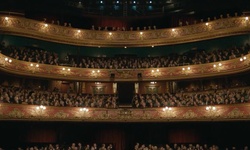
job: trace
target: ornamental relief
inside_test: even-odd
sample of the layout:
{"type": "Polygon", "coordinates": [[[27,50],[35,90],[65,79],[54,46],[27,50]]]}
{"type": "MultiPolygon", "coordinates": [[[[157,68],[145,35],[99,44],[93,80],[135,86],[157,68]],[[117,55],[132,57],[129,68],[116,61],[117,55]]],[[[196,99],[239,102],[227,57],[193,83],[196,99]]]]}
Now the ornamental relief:
{"type": "Polygon", "coordinates": [[[217,76],[226,74],[237,73],[249,70],[250,58],[249,60],[250,54],[245,56],[246,60],[242,61],[238,58],[233,59],[214,63],[210,63],[198,65],[194,65],[174,67],[156,68],[148,68],[132,70],[130,69],[95,69],[85,68],[69,67],[52,65],[42,64],[32,64],[28,62],[9,58],[2,54],[0,54],[0,70],[10,73],[15,74],[20,74],[29,76],[44,77],[54,79],[80,80],[89,81],[94,81],[97,79],[101,79],[105,81],[110,81],[111,72],[114,76],[116,81],[127,81],[125,80],[134,81],[138,81],[138,73],[142,73],[142,80],[146,81],[154,79],[155,80],[168,80],[188,78],[192,78],[212,76],[217,76]],[[10,62],[5,61],[6,58],[13,60],[10,62]]]}
{"type": "Polygon", "coordinates": [[[243,104],[230,104],[226,105],[214,106],[213,105],[214,109],[207,109],[212,107],[197,106],[195,107],[173,107],[170,109],[155,108],[133,109],[134,108],[126,109],[127,108],[109,109],[95,108],[85,109],[73,107],[66,107],[62,108],[50,106],[47,106],[46,109],[39,109],[36,107],[42,107],[40,106],[20,104],[2,104],[0,111],[0,120],[2,119],[6,120],[10,119],[19,120],[32,120],[36,119],[43,120],[51,120],[74,121],[111,121],[115,122],[126,121],[134,121],[138,122],[151,121],[194,121],[209,121],[214,120],[218,121],[223,120],[233,120],[237,119],[242,120],[250,120],[250,114],[248,110],[250,106],[249,102],[243,104]]]}
{"type": "Polygon", "coordinates": [[[70,27],[59,26],[54,24],[50,24],[20,17],[12,16],[8,17],[0,16],[1,20],[0,25],[2,31],[6,31],[12,34],[20,35],[34,38],[44,40],[49,40],[55,42],[77,45],[94,46],[125,46],[151,46],[153,42],[162,45],[179,44],[185,42],[190,42],[199,40],[212,39],[218,37],[236,34],[248,34],[250,29],[250,21],[245,17],[235,17],[219,19],[202,23],[168,29],[147,30],[131,31],[103,31],[82,29],[78,29],[70,27]],[[177,38],[174,41],[173,38],[177,38]],[[12,29],[11,31],[8,29],[12,29]],[[143,41],[142,43],[139,41],[143,41]]]}

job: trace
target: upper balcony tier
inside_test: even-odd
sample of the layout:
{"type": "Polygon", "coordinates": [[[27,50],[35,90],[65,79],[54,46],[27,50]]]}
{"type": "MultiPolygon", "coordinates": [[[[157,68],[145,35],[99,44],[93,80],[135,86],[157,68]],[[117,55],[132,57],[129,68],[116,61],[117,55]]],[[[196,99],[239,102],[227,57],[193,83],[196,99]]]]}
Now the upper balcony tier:
{"type": "Polygon", "coordinates": [[[9,73],[19,75],[28,76],[61,80],[86,81],[96,81],[100,82],[107,81],[143,81],[176,80],[189,79],[220,76],[245,72],[250,70],[249,64],[250,64],[249,58],[250,54],[237,58],[224,61],[203,64],[183,66],[172,67],[156,68],[128,69],[103,69],[85,68],[81,68],[61,66],[55,65],[41,64],[13,59],[2,54],[0,54],[0,70],[9,73]]]}
{"type": "Polygon", "coordinates": [[[82,46],[101,47],[145,47],[180,44],[199,41],[229,36],[246,34],[250,34],[250,20],[249,16],[244,16],[223,18],[207,22],[204,22],[192,25],[185,26],[168,29],[137,30],[135,31],[118,31],[92,30],[80,29],[69,27],[59,26],[54,24],[50,24],[21,17],[15,16],[5,16],[1,15],[0,18],[0,30],[2,34],[16,35],[19,36],[26,37],[53,42],[66,44],[82,46]]]}

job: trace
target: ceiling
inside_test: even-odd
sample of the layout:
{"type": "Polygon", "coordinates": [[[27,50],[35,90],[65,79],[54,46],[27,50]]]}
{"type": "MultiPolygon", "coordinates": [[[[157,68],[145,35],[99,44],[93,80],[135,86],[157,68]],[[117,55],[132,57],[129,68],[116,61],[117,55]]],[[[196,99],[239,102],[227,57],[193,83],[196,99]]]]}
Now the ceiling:
{"type": "MultiPolygon", "coordinates": [[[[82,21],[87,19],[90,21],[89,17],[94,18],[107,17],[114,17],[126,19],[129,18],[139,19],[137,17],[152,18],[158,17],[160,24],[162,24],[162,18],[168,21],[182,18],[193,18],[197,19],[218,16],[221,14],[225,15],[228,13],[233,16],[236,11],[239,14],[244,11],[250,11],[250,0],[21,0],[6,0],[4,1],[0,1],[0,11],[14,12],[18,12],[23,13],[26,17],[35,18],[40,18],[47,16],[58,18],[61,20],[69,20],[72,22],[77,22],[76,20],[82,21]]],[[[154,23],[157,20],[153,20],[154,23]]]]}

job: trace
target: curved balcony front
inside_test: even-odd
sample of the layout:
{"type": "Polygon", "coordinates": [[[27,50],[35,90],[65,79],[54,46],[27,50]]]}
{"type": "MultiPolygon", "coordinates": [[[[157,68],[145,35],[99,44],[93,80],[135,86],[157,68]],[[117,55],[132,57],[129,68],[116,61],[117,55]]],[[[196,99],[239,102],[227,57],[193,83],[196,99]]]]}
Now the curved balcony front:
{"type": "Polygon", "coordinates": [[[244,56],[244,58],[238,58],[225,61],[204,64],[184,66],[173,67],[157,68],[135,69],[97,69],[83,68],[60,66],[55,65],[39,64],[31,62],[22,61],[13,59],[2,54],[0,54],[0,70],[7,73],[19,75],[37,77],[51,79],[62,80],[85,81],[99,81],[97,82],[106,81],[146,81],[175,80],[188,79],[210,77],[226,75],[240,73],[244,72],[249,71],[250,67],[250,54],[244,56]]]}
{"type": "Polygon", "coordinates": [[[57,107],[49,106],[44,109],[38,109],[37,105],[13,104],[8,104],[2,103],[0,106],[0,120],[28,120],[53,121],[75,121],[98,122],[163,122],[190,121],[221,121],[250,120],[250,103],[238,104],[233,104],[223,105],[209,106],[213,108],[209,110],[207,106],[185,107],[172,107],[172,109],[163,111],[163,108],[150,108],[144,109],[122,108],[115,109],[95,108],[89,108],[88,111],[80,111],[83,110],[79,107],[57,107]]]}
{"type": "Polygon", "coordinates": [[[0,30],[2,34],[15,35],[37,39],[66,44],[83,46],[102,47],[146,47],[166,45],[171,45],[192,42],[217,38],[235,35],[250,34],[250,21],[248,16],[236,17],[230,17],[197,24],[173,28],[171,29],[144,30],[134,31],[108,31],[90,30],[78,29],[74,28],[55,25],[37,21],[21,17],[13,16],[0,16],[0,30]]]}

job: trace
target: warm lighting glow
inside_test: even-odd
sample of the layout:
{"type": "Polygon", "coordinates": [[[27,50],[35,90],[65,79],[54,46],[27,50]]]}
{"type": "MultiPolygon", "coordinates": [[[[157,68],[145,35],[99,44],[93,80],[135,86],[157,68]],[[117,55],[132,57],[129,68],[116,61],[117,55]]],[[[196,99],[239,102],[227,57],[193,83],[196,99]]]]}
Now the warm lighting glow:
{"type": "Polygon", "coordinates": [[[185,69],[186,68],[182,68],[183,72],[185,69]]]}
{"type": "Polygon", "coordinates": [[[150,71],[153,72],[154,72],[154,70],[150,71]]]}
{"type": "Polygon", "coordinates": [[[80,108],[80,111],[87,112],[90,110],[86,108],[80,108]]]}
{"type": "Polygon", "coordinates": [[[100,71],[101,70],[97,70],[98,74],[100,71]]]}
{"type": "Polygon", "coordinates": [[[48,27],[48,24],[45,24],[45,27],[48,27]]]}
{"type": "Polygon", "coordinates": [[[144,34],[142,33],[144,32],[140,32],[140,35],[144,34]]]}
{"type": "Polygon", "coordinates": [[[4,60],[7,62],[11,63],[12,61],[13,60],[6,57],[4,60]]]}
{"type": "Polygon", "coordinates": [[[158,72],[159,72],[159,69],[155,70],[158,72]]]}
{"type": "Polygon", "coordinates": [[[156,84],[158,82],[150,82],[150,84],[156,84]]]}
{"type": "Polygon", "coordinates": [[[65,70],[65,68],[62,68],[62,70],[65,70]]]}
{"type": "Polygon", "coordinates": [[[220,64],[219,62],[219,66],[222,66],[221,62],[220,64]]]}
{"type": "Polygon", "coordinates": [[[10,19],[7,17],[5,17],[5,20],[8,21],[10,19]]]}
{"type": "Polygon", "coordinates": [[[216,110],[216,107],[214,106],[207,106],[206,109],[207,111],[211,110],[212,111],[216,110]]]}
{"type": "Polygon", "coordinates": [[[78,34],[79,33],[82,31],[78,30],[78,34]]]}
{"type": "Polygon", "coordinates": [[[243,57],[242,58],[241,56],[240,61],[244,61],[248,58],[245,56],[243,57]]]}
{"type": "Polygon", "coordinates": [[[36,109],[39,110],[45,110],[47,108],[45,106],[41,105],[39,106],[37,106],[36,109]]]}
{"type": "Polygon", "coordinates": [[[154,48],[154,45],[152,45],[152,48],[154,48]]]}
{"type": "Polygon", "coordinates": [[[36,64],[36,67],[39,67],[39,64],[36,64]]]}
{"type": "Polygon", "coordinates": [[[204,24],[207,26],[208,26],[208,23],[204,24]]]}
{"type": "Polygon", "coordinates": [[[94,69],[92,72],[93,73],[95,73],[94,69]]]}
{"type": "Polygon", "coordinates": [[[216,68],[216,64],[214,64],[213,67],[216,68]]]}
{"type": "Polygon", "coordinates": [[[128,47],[125,46],[124,48],[126,49],[128,47]]]}
{"type": "Polygon", "coordinates": [[[110,33],[109,31],[109,35],[112,35],[111,31],[110,33]]]}
{"type": "Polygon", "coordinates": [[[165,106],[167,107],[163,108],[163,110],[164,112],[168,110],[169,111],[171,111],[173,109],[170,107],[165,106]]]}
{"type": "Polygon", "coordinates": [[[68,68],[68,71],[70,71],[70,68],[68,68]]]}
{"type": "Polygon", "coordinates": [[[33,64],[31,62],[30,66],[33,67],[33,64]]]}
{"type": "Polygon", "coordinates": [[[172,31],[175,31],[175,29],[172,29],[172,31]]]}
{"type": "Polygon", "coordinates": [[[249,20],[249,18],[247,17],[244,19],[249,20]]]}
{"type": "Polygon", "coordinates": [[[190,70],[190,67],[186,68],[189,70],[190,70]]]}

